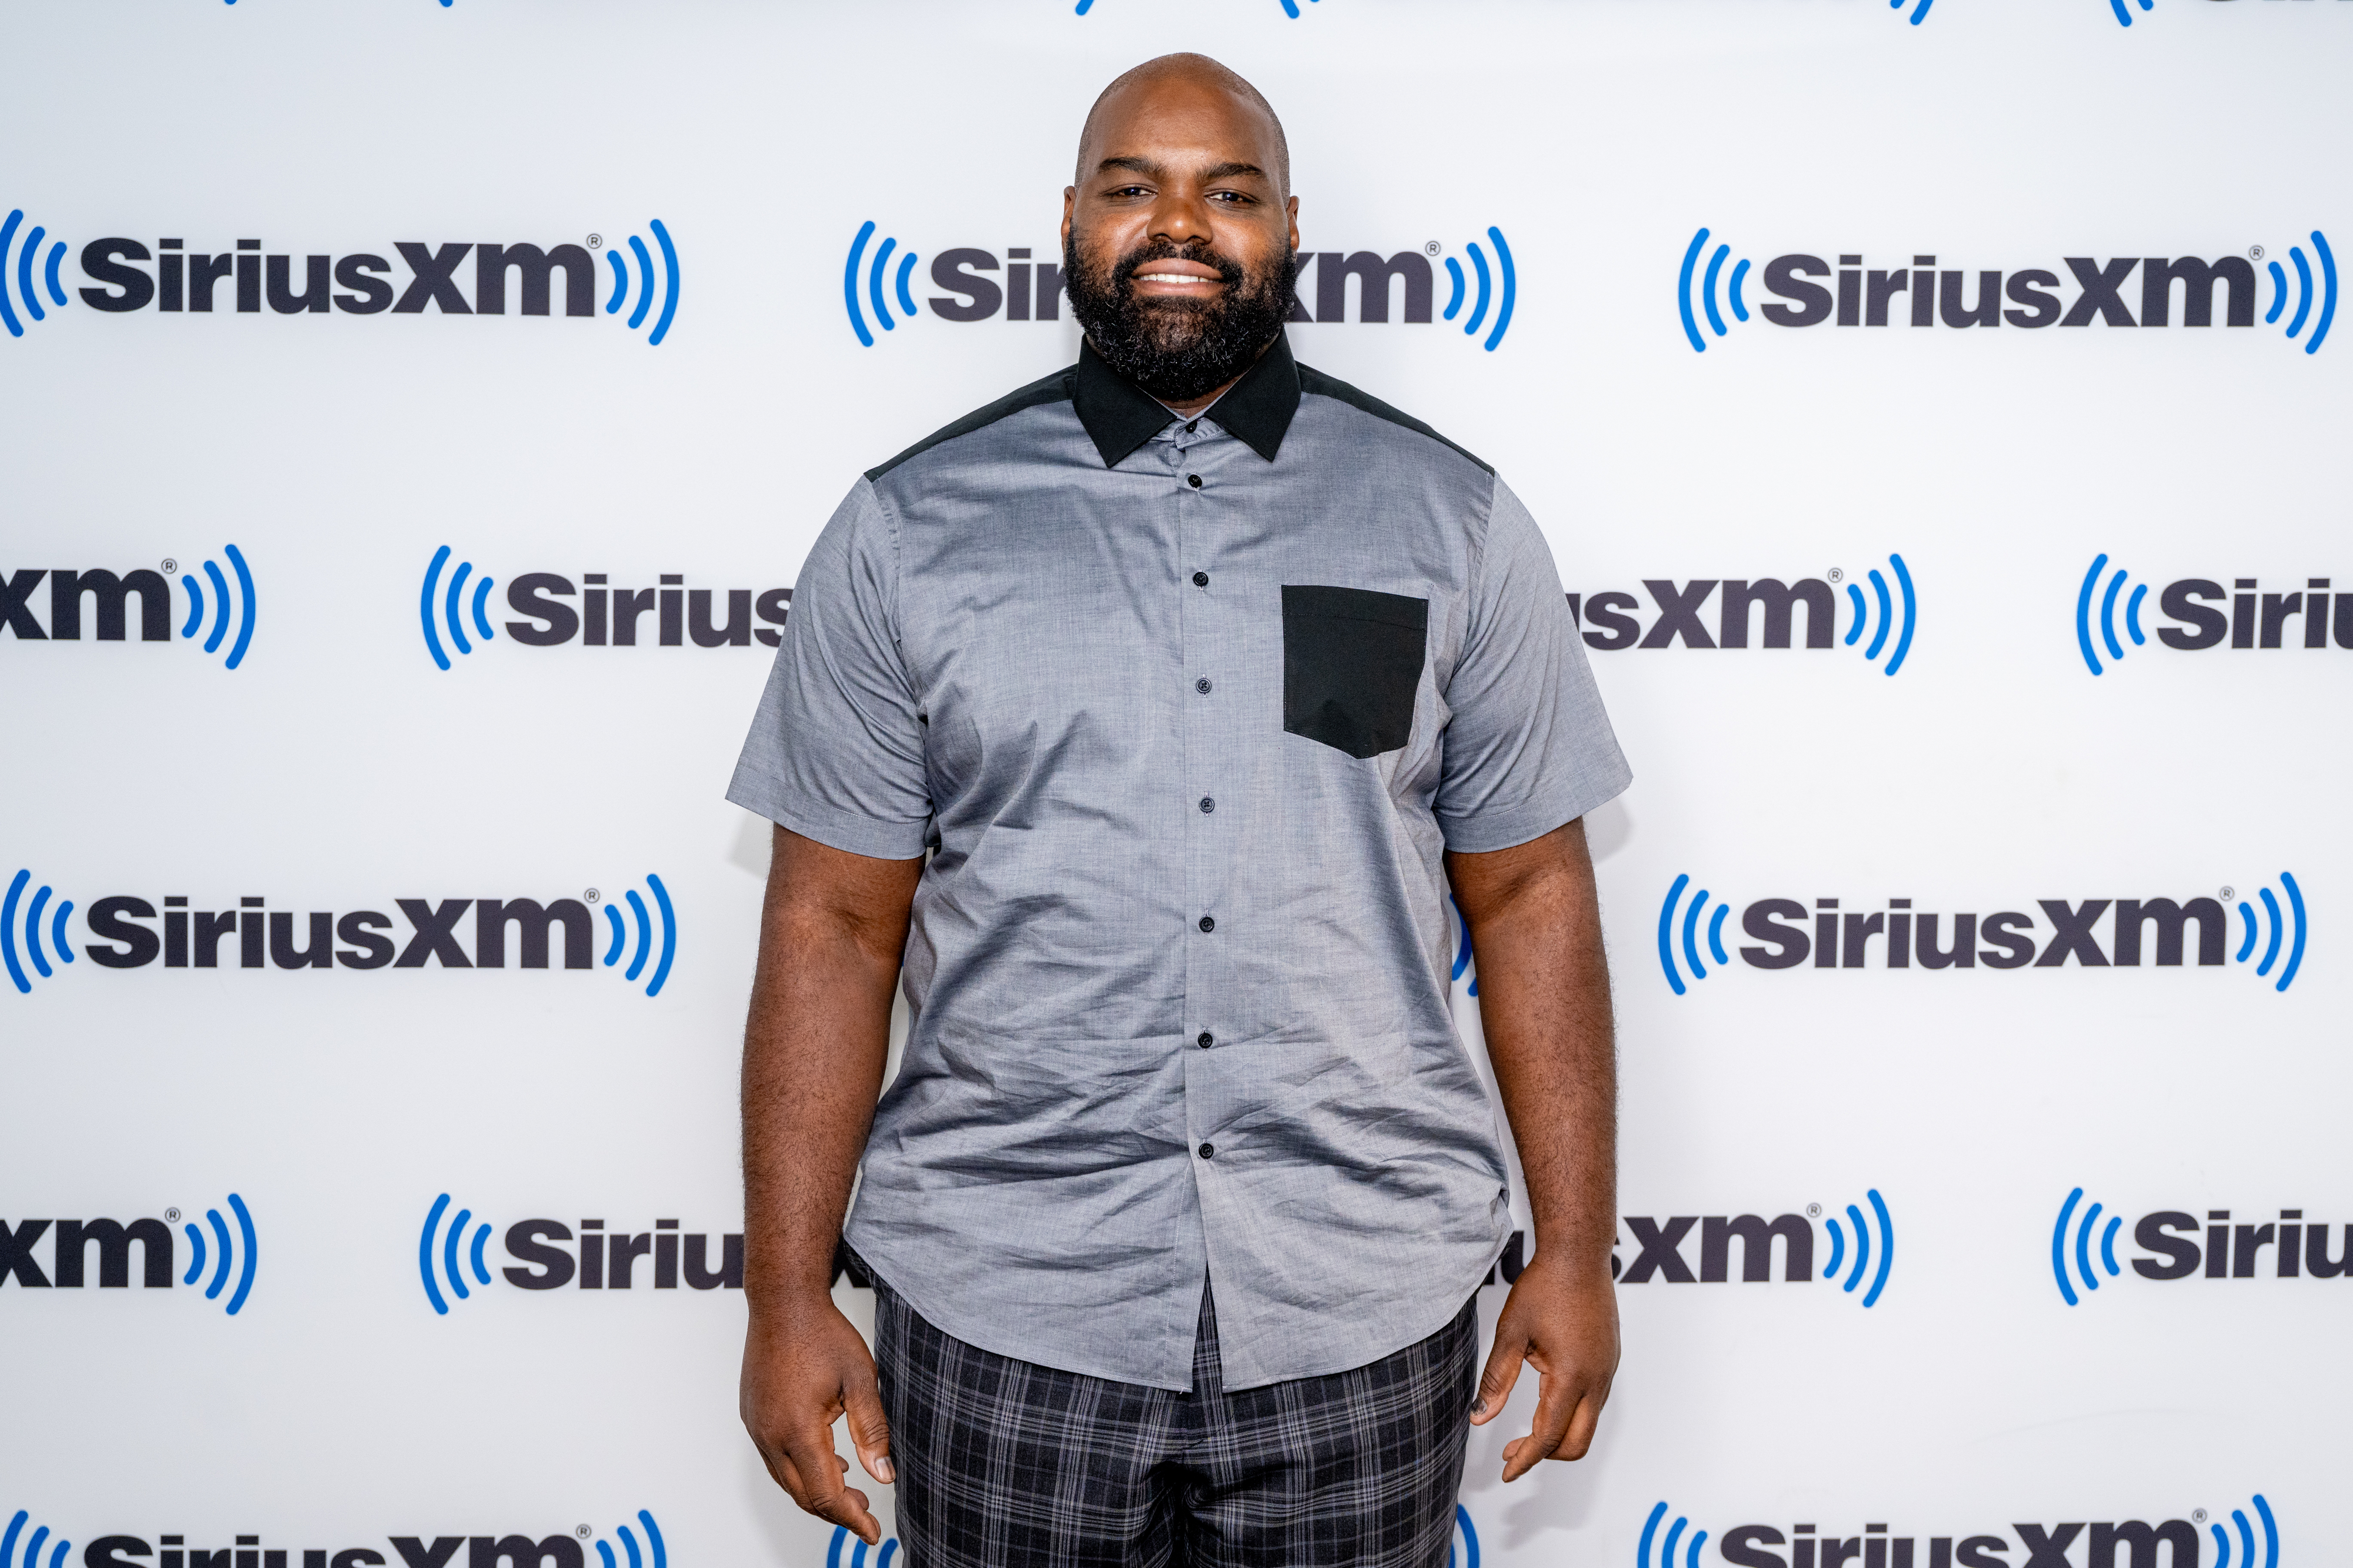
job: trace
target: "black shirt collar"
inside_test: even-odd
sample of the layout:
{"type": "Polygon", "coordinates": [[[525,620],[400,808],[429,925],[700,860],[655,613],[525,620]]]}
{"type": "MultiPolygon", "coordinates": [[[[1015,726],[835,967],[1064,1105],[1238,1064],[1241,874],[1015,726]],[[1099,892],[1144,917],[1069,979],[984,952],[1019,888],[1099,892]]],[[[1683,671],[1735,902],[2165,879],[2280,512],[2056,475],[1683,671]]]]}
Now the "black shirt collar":
{"type": "MultiPolygon", "coordinates": [[[[1111,368],[1082,338],[1073,398],[1075,412],[1109,468],[1115,467],[1177,417],[1158,401],[1111,368]]],[[[1204,413],[1270,462],[1275,458],[1300,401],[1299,374],[1285,337],[1281,335],[1224,395],[1204,413]]]]}

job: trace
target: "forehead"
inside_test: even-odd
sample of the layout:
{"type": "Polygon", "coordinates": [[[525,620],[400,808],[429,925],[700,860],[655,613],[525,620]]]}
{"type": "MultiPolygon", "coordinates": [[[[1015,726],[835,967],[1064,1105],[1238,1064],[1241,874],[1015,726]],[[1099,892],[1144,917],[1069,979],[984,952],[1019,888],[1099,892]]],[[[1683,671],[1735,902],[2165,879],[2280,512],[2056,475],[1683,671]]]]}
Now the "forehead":
{"type": "Polygon", "coordinates": [[[1107,96],[1090,121],[1082,150],[1082,169],[1090,172],[1106,158],[1148,155],[1157,160],[1247,162],[1272,173],[1277,163],[1276,135],[1271,116],[1249,98],[1222,84],[1190,74],[1164,73],[1122,85],[1107,96]]]}

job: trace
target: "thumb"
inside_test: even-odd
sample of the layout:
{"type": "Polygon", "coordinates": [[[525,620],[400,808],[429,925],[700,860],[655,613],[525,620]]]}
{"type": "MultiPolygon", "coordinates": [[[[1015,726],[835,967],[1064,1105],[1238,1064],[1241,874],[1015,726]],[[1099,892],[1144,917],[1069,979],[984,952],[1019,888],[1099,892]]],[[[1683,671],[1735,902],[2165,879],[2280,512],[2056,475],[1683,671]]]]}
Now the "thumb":
{"type": "Polygon", "coordinates": [[[848,1431],[863,1468],[876,1481],[889,1485],[894,1481],[894,1468],[891,1458],[889,1426],[871,1372],[845,1386],[844,1398],[848,1431]]]}
{"type": "Polygon", "coordinates": [[[1472,1408],[1472,1424],[1483,1425],[1499,1414],[1515,1385],[1525,1358],[1527,1345],[1524,1336],[1513,1335],[1507,1322],[1499,1324],[1496,1339],[1490,1352],[1472,1408]]]}

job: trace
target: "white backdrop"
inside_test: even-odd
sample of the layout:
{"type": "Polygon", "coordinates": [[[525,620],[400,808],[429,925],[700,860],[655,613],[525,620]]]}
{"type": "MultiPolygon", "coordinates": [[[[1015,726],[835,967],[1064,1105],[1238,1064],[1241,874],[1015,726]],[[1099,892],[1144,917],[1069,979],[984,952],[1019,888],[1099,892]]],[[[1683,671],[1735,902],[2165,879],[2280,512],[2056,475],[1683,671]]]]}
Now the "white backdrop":
{"type": "Polygon", "coordinates": [[[2310,578],[2353,593],[2341,517],[2348,340],[2326,338],[2352,227],[2338,153],[2353,5],[2322,0],[1834,0],[1534,5],[1233,0],[796,5],[130,0],[110,7],[10,6],[11,91],[0,100],[0,680],[11,718],[0,1031],[0,1563],[259,1568],[492,1563],[518,1533],[555,1563],[848,1563],[855,1553],[773,1489],[734,1421],[735,1061],[767,831],[720,798],[768,655],[718,634],[771,627],[813,534],[859,469],[1075,353],[1069,320],[948,320],[932,268],[950,250],[993,284],[1049,263],[1078,121],[1110,75],[1158,51],[1200,47],[1251,77],[1287,120],[1308,249],[1423,257],[1440,320],[1300,323],[1299,355],[1414,412],[1498,466],[1539,515],[1597,643],[1698,606],[1672,645],[1592,654],[1638,782],[1594,820],[1623,1053],[1624,1365],[1593,1457],[1502,1489],[1498,1450],[1534,1397],[1472,1437],[1457,1561],[2045,1568],[2341,1560],[2342,1275],[2353,1189],[2343,1144],[2345,999],[2332,915],[2352,868],[2339,797],[2353,605],[2308,647],[2310,578]],[[2116,290],[2084,327],[1908,325],[1925,276],[2034,272],[2062,310],[2084,294],[2071,256],[2116,290]],[[1834,609],[1830,647],[1719,648],[1724,581],[1818,582],[1834,609]],[[1883,327],[1776,324],[1773,263],[1902,274],[1883,327]],[[2243,315],[2147,326],[2146,258],[2244,258],[2243,315]],[[1808,1281],[1699,1279],[1741,1215],[1811,1246],[1808,1281]],[[2113,900],[2193,905],[2182,964],[2121,964],[2113,900]],[[468,245],[558,247],[550,314],[513,272],[490,318],[468,245]],[[640,634],[529,647],[509,596],[536,573],[538,597],[640,634]],[[1893,933],[1972,912],[1978,963],[1892,966],[1893,933]],[[544,969],[512,923],[492,968],[467,900],[554,906],[544,969]],[[140,1227],[111,1289],[103,1230],[75,1289],[57,1233],[104,1218],[140,1227]],[[59,574],[153,572],[110,640],[106,590],[51,597],[59,574]],[[1816,967],[1820,900],[1870,928],[1859,967],[1816,967]],[[2180,648],[2200,609],[2245,594],[2249,647],[2180,648]]]}

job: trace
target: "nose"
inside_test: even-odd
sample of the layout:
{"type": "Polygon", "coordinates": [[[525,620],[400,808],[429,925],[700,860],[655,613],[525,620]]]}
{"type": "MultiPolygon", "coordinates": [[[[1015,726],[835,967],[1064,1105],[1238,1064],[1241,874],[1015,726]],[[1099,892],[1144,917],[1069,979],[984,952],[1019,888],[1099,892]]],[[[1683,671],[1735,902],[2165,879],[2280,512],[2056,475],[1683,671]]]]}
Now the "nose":
{"type": "Polygon", "coordinates": [[[1165,190],[1155,204],[1151,217],[1150,237],[1182,247],[1212,242],[1213,236],[1209,209],[1195,192],[1181,190],[1165,190]]]}

